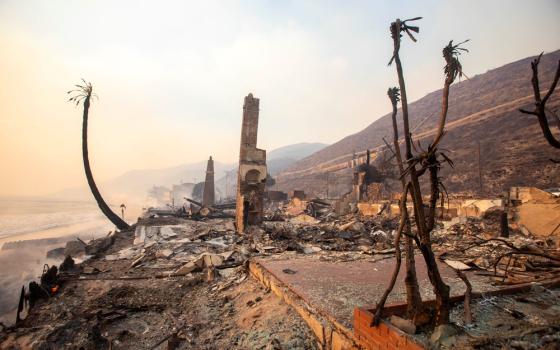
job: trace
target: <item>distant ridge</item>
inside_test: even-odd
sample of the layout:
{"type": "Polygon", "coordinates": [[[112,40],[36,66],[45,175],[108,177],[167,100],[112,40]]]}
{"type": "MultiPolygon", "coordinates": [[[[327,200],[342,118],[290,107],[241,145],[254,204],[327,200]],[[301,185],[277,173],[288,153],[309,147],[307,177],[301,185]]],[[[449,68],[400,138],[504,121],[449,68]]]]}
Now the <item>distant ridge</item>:
{"type": "MultiPolygon", "coordinates": [[[[117,200],[125,200],[137,203],[145,203],[148,189],[154,185],[170,187],[175,184],[182,182],[192,183],[204,181],[207,161],[185,164],[172,167],[156,169],[150,169],[130,170],[117,177],[98,184],[104,196],[118,205],[117,200]]],[[[329,145],[321,143],[299,143],[281,147],[268,152],[267,157],[269,171],[272,175],[283,170],[297,161],[329,145]]],[[[215,160],[214,165],[215,169],[216,191],[226,194],[225,186],[235,186],[237,165],[233,163],[225,163],[215,160]],[[230,178],[226,181],[226,173],[230,173],[230,178]]],[[[65,200],[82,200],[89,201],[93,200],[88,187],[84,186],[62,190],[48,197],[65,200]]],[[[233,193],[231,187],[228,193],[233,193]]]]}

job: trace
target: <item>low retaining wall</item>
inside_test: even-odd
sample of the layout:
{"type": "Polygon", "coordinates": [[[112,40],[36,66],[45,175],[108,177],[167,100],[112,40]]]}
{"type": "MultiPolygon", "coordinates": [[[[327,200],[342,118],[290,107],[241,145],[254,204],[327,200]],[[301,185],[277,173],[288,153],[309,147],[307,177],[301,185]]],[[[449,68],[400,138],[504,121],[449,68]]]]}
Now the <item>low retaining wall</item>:
{"type": "MultiPolygon", "coordinates": [[[[337,350],[358,349],[412,349],[417,350],[429,348],[427,344],[423,344],[419,338],[408,334],[395,327],[386,321],[382,320],[376,328],[371,326],[376,305],[365,305],[361,307],[354,308],[353,320],[354,330],[349,329],[340,323],[330,314],[323,309],[312,304],[308,300],[266,268],[266,261],[252,260],[249,263],[249,271],[252,277],[268,288],[296,311],[308,325],[315,335],[320,349],[333,349],[337,350]]],[[[521,285],[507,287],[482,293],[473,293],[472,297],[508,295],[531,290],[535,284],[530,283],[521,285]]],[[[389,305],[384,308],[383,317],[385,319],[392,314],[402,316],[406,311],[407,304],[402,302],[389,305]]],[[[560,279],[555,279],[536,284],[547,287],[555,287],[560,285],[560,279]]],[[[464,295],[457,295],[450,298],[451,304],[463,301],[464,295]]],[[[424,304],[433,306],[435,300],[426,300],[424,304]]]]}
{"type": "Polygon", "coordinates": [[[304,301],[303,299],[264,268],[258,262],[249,261],[249,269],[251,276],[268,288],[288,304],[293,307],[300,316],[309,326],[315,335],[320,349],[327,350],[331,349],[336,350],[364,349],[364,347],[357,342],[352,331],[343,326],[327,315],[323,314],[304,301]]]}

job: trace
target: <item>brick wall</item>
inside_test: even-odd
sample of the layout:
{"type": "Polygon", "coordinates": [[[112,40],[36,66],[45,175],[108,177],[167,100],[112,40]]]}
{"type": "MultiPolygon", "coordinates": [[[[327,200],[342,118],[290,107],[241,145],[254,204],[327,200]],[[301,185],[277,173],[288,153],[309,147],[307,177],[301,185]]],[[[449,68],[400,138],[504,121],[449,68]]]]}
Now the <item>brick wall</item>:
{"type": "Polygon", "coordinates": [[[354,313],[354,333],[355,337],[365,349],[370,350],[386,349],[393,350],[399,349],[420,350],[424,349],[424,347],[416,342],[408,335],[383,321],[381,321],[379,325],[375,327],[370,326],[373,319],[373,314],[368,310],[361,308],[355,308],[354,313]]]}

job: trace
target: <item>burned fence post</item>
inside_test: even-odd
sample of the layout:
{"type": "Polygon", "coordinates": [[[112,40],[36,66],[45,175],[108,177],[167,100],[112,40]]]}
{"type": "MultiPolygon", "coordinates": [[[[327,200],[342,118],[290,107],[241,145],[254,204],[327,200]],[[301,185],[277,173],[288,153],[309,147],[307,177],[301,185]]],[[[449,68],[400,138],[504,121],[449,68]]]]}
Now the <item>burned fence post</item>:
{"type": "Polygon", "coordinates": [[[509,236],[509,231],[508,216],[507,211],[502,211],[501,213],[500,220],[501,228],[500,237],[508,238],[509,236]]]}
{"type": "Polygon", "coordinates": [[[250,94],[245,97],[243,109],[243,118],[241,134],[240,151],[236,204],[236,227],[238,232],[244,232],[247,226],[261,223],[263,212],[263,201],[266,184],[267,173],[266,160],[266,151],[256,147],[257,141],[259,110],[259,99],[250,94]]]}

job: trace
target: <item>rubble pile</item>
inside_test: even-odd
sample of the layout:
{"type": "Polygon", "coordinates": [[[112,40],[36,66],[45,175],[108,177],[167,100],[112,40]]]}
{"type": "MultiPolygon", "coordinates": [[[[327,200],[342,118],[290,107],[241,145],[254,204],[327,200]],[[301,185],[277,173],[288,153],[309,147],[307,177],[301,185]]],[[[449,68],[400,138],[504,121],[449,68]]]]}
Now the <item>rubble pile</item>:
{"type": "MultiPolygon", "coordinates": [[[[247,279],[247,262],[250,257],[291,254],[327,256],[338,259],[336,253],[354,253],[353,260],[379,253],[389,255],[394,252],[392,232],[396,225],[395,220],[384,218],[361,218],[355,215],[336,217],[323,205],[321,210],[316,210],[313,217],[304,213],[293,217],[278,209],[274,221],[265,221],[259,226],[250,226],[244,235],[237,233],[232,219],[208,216],[189,219],[182,216],[149,213],[129,231],[115,233],[86,243],[80,240],[69,242],[64,250],[67,257],[59,270],[54,266],[35,290],[46,290],[52,291],[36,299],[26,318],[20,321],[15,328],[4,330],[0,337],[0,342],[16,348],[27,340],[34,347],[56,348],[69,346],[106,348],[110,345],[118,348],[133,343],[138,348],[151,348],[160,341],[161,347],[175,343],[198,344],[202,338],[213,344],[217,334],[235,333],[242,348],[253,348],[256,342],[264,346],[292,344],[289,348],[314,348],[315,344],[311,335],[290,309],[282,310],[288,321],[267,317],[260,331],[250,325],[269,314],[264,310],[243,320],[243,315],[264,304],[261,299],[270,299],[266,308],[278,308],[281,302],[260,291],[255,298],[232,307],[234,296],[230,293],[245,294],[248,287],[255,289],[255,282],[247,279]],[[208,308],[215,309],[222,319],[210,321],[215,325],[207,329],[201,325],[201,315],[192,314],[197,309],[203,314],[209,313],[208,308]],[[232,322],[240,322],[250,332],[245,336],[237,332],[232,322]],[[274,336],[274,329],[292,328],[283,339],[274,336]],[[266,331],[268,335],[263,338],[255,333],[266,331]],[[162,340],[166,332],[168,337],[162,340]]],[[[225,348],[232,343],[224,342],[225,348]]]]}
{"type": "Polygon", "coordinates": [[[348,216],[328,222],[323,222],[302,214],[286,222],[265,222],[262,226],[267,239],[262,244],[275,246],[275,252],[290,251],[307,254],[321,251],[358,252],[369,254],[385,254],[394,252],[393,238],[396,222],[392,220],[384,220],[368,218],[367,220],[358,220],[352,216],[348,216]]]}
{"type": "Polygon", "coordinates": [[[465,266],[459,269],[476,269],[482,271],[478,273],[491,276],[495,284],[510,285],[542,281],[560,278],[560,254],[555,240],[537,237],[528,234],[524,234],[522,230],[510,228],[510,237],[499,237],[495,222],[489,222],[483,219],[463,218],[463,219],[449,222],[439,229],[434,230],[433,237],[435,248],[440,258],[457,268],[456,261],[465,266]]]}
{"type": "Polygon", "coordinates": [[[528,292],[496,297],[484,297],[473,300],[471,306],[474,317],[474,322],[470,324],[465,324],[463,319],[464,309],[462,303],[452,309],[450,316],[451,320],[462,331],[433,340],[444,348],[469,349],[518,349],[522,350],[539,349],[558,349],[560,342],[560,290],[556,288],[546,288],[535,284],[528,292]]]}
{"type": "Polygon", "coordinates": [[[58,270],[55,265],[46,272],[35,290],[56,288],[56,292],[45,294],[35,300],[26,318],[0,332],[0,348],[17,349],[29,347],[42,349],[67,348],[101,349],[114,348],[172,349],[213,346],[225,348],[277,348],[312,349],[316,346],[313,336],[296,314],[257,283],[249,279],[245,264],[249,256],[260,254],[254,241],[235,233],[232,219],[206,219],[197,221],[174,217],[155,217],[140,220],[133,231],[120,232],[104,239],[88,242],[79,254],[84,261],[78,265],[69,256],[58,270]]]}

